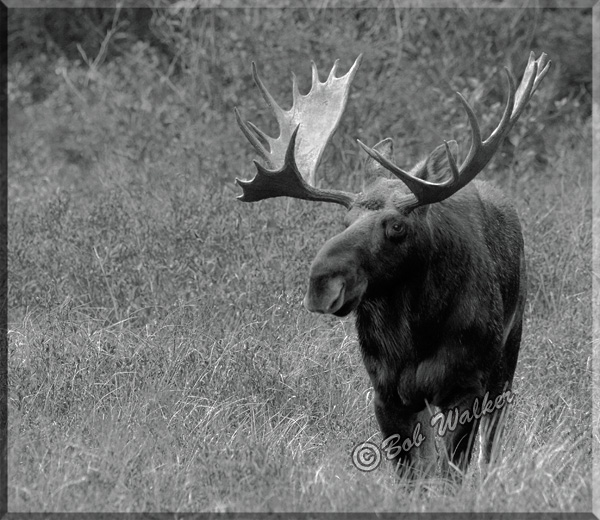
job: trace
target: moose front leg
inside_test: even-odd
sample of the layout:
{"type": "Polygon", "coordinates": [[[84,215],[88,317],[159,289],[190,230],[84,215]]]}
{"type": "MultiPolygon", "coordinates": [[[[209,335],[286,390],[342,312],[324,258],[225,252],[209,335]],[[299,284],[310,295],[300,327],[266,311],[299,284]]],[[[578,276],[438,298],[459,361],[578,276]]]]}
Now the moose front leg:
{"type": "Polygon", "coordinates": [[[428,432],[428,417],[414,408],[406,407],[398,398],[392,399],[386,399],[376,392],[374,403],[375,412],[383,437],[382,447],[383,457],[392,461],[399,475],[415,476],[415,472],[427,472],[432,468],[420,467],[419,462],[431,462],[435,449],[434,438],[428,432]]]}
{"type": "Polygon", "coordinates": [[[466,471],[471,459],[475,437],[479,429],[480,437],[480,468],[489,463],[494,446],[497,442],[501,432],[504,413],[508,404],[512,401],[513,397],[509,389],[505,388],[502,390],[494,389],[478,395],[465,397],[455,406],[445,408],[439,413],[432,417],[431,425],[435,427],[447,454],[443,457],[442,466],[448,472],[450,463],[462,473],[466,471]]]}
{"type": "Polygon", "coordinates": [[[482,395],[470,395],[463,398],[452,406],[443,407],[438,413],[432,416],[431,423],[441,441],[443,448],[441,464],[443,474],[449,474],[451,466],[458,470],[462,476],[466,470],[471,460],[475,438],[480,424],[480,410],[476,410],[475,401],[482,402],[482,395]]]}

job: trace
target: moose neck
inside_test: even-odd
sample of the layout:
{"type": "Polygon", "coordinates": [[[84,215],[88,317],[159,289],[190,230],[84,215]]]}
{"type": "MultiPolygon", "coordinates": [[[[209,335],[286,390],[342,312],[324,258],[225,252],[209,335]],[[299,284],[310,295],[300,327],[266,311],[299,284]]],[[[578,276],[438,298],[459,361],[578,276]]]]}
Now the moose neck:
{"type": "Polygon", "coordinates": [[[458,289],[468,284],[468,278],[482,272],[478,256],[471,253],[478,231],[469,219],[455,214],[448,204],[441,204],[424,214],[423,238],[414,251],[416,261],[410,262],[408,272],[404,272],[391,283],[383,284],[384,289],[367,294],[356,311],[356,326],[363,355],[402,364],[416,360],[417,356],[424,355],[438,343],[453,316],[453,311],[463,293],[458,289]],[[454,232],[448,232],[449,224],[454,232]]]}

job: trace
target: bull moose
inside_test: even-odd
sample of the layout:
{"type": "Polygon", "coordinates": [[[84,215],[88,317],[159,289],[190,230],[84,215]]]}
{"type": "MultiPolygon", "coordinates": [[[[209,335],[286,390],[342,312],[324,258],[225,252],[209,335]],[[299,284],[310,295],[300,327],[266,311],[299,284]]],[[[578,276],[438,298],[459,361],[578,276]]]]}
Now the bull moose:
{"type": "MultiPolygon", "coordinates": [[[[293,105],[287,112],[278,105],[258,75],[256,65],[252,63],[253,78],[278,121],[280,135],[273,139],[234,111],[239,126],[263,162],[254,161],[258,174],[250,181],[235,179],[244,191],[239,199],[247,203],[282,196],[340,204],[346,207],[345,229],[325,243],[312,263],[304,305],[309,311],[343,317],[354,311],[359,342],[364,363],[374,389],[374,409],[383,437],[411,438],[424,412],[434,407],[442,413],[469,411],[486,397],[493,401],[511,387],[519,352],[526,295],[526,275],[523,239],[519,219],[510,201],[491,183],[473,179],[489,162],[548,71],[551,62],[543,52],[536,60],[532,52],[519,87],[507,68],[508,95],[501,121],[485,141],[473,110],[459,92],[471,129],[471,147],[459,167],[457,142],[445,141],[408,172],[393,163],[393,140],[387,137],[371,148],[358,141],[367,156],[363,172],[368,180],[360,194],[316,187],[316,171],[323,152],[344,111],[350,86],[362,60],[360,55],[346,74],[336,78],[337,60],[325,82],[321,82],[314,61],[310,93],[302,96],[292,73],[293,105]]],[[[475,434],[480,430],[480,461],[489,463],[494,441],[498,438],[500,410],[459,423],[440,440],[447,455],[446,462],[464,471],[470,462],[475,434]]],[[[393,458],[399,469],[411,472],[418,457],[410,450],[398,450],[393,458]]]]}

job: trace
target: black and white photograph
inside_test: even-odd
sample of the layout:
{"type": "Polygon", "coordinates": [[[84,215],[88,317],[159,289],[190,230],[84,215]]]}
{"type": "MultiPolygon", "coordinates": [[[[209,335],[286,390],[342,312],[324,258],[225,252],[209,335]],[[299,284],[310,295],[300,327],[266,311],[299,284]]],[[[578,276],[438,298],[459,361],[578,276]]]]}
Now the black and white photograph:
{"type": "Polygon", "coordinates": [[[593,215],[600,219],[597,171],[593,174],[593,63],[600,13],[593,1],[558,2],[497,0],[488,2],[302,0],[296,3],[223,1],[21,2],[5,1],[5,94],[7,215],[6,504],[9,513],[582,513],[600,515],[600,421],[593,397],[600,398],[598,338],[600,299],[591,288],[600,282],[600,248],[593,263],[593,215]]]}

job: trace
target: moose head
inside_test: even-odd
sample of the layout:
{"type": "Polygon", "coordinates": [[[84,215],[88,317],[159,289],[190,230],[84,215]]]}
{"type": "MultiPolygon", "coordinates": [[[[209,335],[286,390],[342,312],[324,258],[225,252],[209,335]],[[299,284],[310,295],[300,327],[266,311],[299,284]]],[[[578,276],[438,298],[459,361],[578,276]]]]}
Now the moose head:
{"type": "MultiPolygon", "coordinates": [[[[462,95],[457,93],[471,127],[471,145],[463,161],[459,161],[456,141],[445,141],[408,172],[393,163],[393,141],[388,137],[371,148],[357,141],[366,154],[365,175],[370,180],[359,194],[316,187],[316,171],[324,149],[342,117],[351,84],[362,60],[360,55],[346,74],[336,78],[337,60],[325,82],[321,82],[313,61],[310,93],[301,95],[293,75],[293,106],[285,112],[270,95],[252,62],[252,76],[279,123],[280,136],[272,138],[235,112],[240,128],[263,161],[255,162],[257,174],[251,181],[236,180],[243,190],[241,201],[250,202],[282,196],[341,204],[348,209],[345,219],[346,229],[325,243],[312,263],[304,305],[309,311],[344,316],[356,310],[357,329],[363,358],[375,390],[375,411],[384,436],[397,434],[409,439],[419,414],[429,403],[443,411],[467,410],[489,393],[493,398],[511,386],[518,354],[525,297],[525,273],[522,235],[518,219],[509,201],[493,186],[474,179],[489,162],[548,71],[550,63],[545,53],[536,59],[532,52],[518,89],[511,73],[506,69],[508,95],[502,117],[494,130],[484,141],[474,111],[462,95]]],[[[449,459],[463,469],[470,459],[473,435],[479,427],[480,417],[457,428],[444,439],[449,459]]],[[[488,462],[498,422],[497,413],[480,419],[486,426],[482,446],[482,458],[488,462]]],[[[411,462],[411,453],[401,453],[393,458],[402,465],[411,462]]]]}

